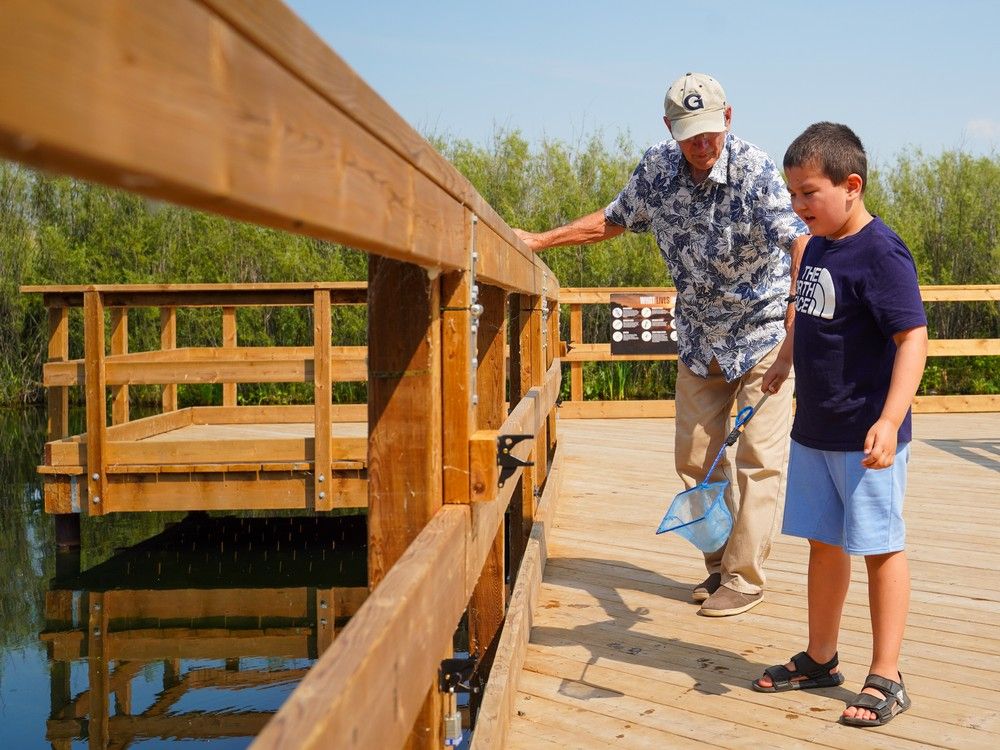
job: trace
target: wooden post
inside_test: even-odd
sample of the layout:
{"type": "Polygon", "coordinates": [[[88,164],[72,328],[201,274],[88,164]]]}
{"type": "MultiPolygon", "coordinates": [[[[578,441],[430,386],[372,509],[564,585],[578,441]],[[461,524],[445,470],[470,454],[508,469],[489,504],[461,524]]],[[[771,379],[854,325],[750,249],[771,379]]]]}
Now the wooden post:
{"type": "MultiPolygon", "coordinates": [[[[69,436],[69,386],[49,386],[47,397],[48,406],[47,421],[48,440],[51,441],[69,436]]],[[[48,344],[48,362],[65,362],[69,360],[69,338],[68,307],[49,307],[48,314],[49,339],[48,344]]],[[[80,513],[61,513],[54,516],[55,537],[57,548],[65,549],[80,546],[80,513]]],[[[56,558],[65,561],[65,554],[56,558]]]]}
{"type": "Polygon", "coordinates": [[[313,505],[316,510],[330,510],[333,506],[333,496],[330,472],[332,457],[331,437],[332,433],[331,373],[331,296],[329,290],[315,290],[313,296],[314,350],[313,354],[314,384],[314,450],[313,505]]]}
{"type": "Polygon", "coordinates": [[[103,513],[102,498],[106,497],[107,482],[105,460],[106,430],[105,332],[104,307],[101,292],[89,290],[84,293],[84,343],[85,365],[87,472],[88,496],[85,513],[99,515],[103,513]]]}
{"type": "MultiPolygon", "coordinates": [[[[177,332],[176,307],[165,307],[160,309],[160,340],[161,350],[172,350],[176,348],[176,338],[177,332]]],[[[178,393],[177,384],[164,384],[162,392],[162,412],[176,411],[178,407],[178,393]]]]}
{"type": "MultiPolygon", "coordinates": [[[[369,456],[368,569],[369,587],[373,589],[442,505],[440,286],[419,266],[370,255],[368,270],[368,400],[369,456]]],[[[410,747],[437,748],[441,746],[441,700],[436,684],[431,685],[410,737],[410,747]]]]}
{"type": "Polygon", "coordinates": [[[472,360],[476,353],[471,331],[472,319],[470,308],[472,298],[471,275],[468,271],[445,274],[441,276],[441,345],[442,349],[443,481],[444,503],[470,503],[469,438],[476,428],[476,408],[473,402],[473,380],[472,360]]]}
{"type": "MultiPolygon", "coordinates": [[[[111,355],[123,355],[128,353],[128,309],[124,307],[113,307],[111,311],[111,355]]],[[[127,384],[112,386],[112,425],[122,424],[129,421],[129,389],[127,384]]]]}
{"type": "MultiPolygon", "coordinates": [[[[541,384],[544,374],[542,340],[543,326],[539,296],[520,294],[514,310],[517,322],[517,346],[512,342],[511,383],[511,407],[515,406],[533,386],[541,384]],[[516,348],[518,353],[516,372],[513,352],[516,348]]],[[[514,540],[514,529],[511,530],[511,572],[516,571],[514,556],[515,542],[518,552],[517,565],[531,531],[536,503],[535,490],[545,476],[546,460],[546,432],[543,427],[536,437],[531,457],[534,465],[523,469],[518,491],[514,493],[513,504],[520,500],[521,512],[520,537],[514,540]]]]}
{"type": "MultiPolygon", "coordinates": [[[[222,347],[234,349],[237,347],[237,331],[236,308],[231,306],[222,308],[222,347]]],[[[223,383],[222,390],[222,398],[223,406],[232,407],[237,406],[237,382],[223,383]]]]}
{"type": "MultiPolygon", "coordinates": [[[[483,308],[478,327],[477,342],[478,355],[476,424],[479,429],[499,429],[505,418],[506,384],[506,295],[502,288],[480,285],[478,299],[483,308]]],[[[476,659],[477,682],[484,682],[491,665],[506,609],[505,560],[505,528],[501,523],[469,603],[468,616],[470,652],[476,659]]],[[[471,697],[473,714],[477,713],[480,693],[471,697]]]]}
{"type": "MultiPolygon", "coordinates": [[[[582,304],[573,302],[570,306],[570,350],[576,344],[582,343],[583,337],[582,304]]],[[[577,402],[583,400],[583,362],[572,362],[570,366],[571,370],[571,401],[577,402]]]]}
{"type": "MultiPolygon", "coordinates": [[[[69,360],[69,336],[68,307],[51,307],[48,311],[49,331],[48,362],[65,362],[69,360]]],[[[49,386],[48,391],[48,440],[53,440],[69,436],[69,386],[49,386]]]]}
{"type": "MultiPolygon", "coordinates": [[[[549,314],[547,323],[548,343],[544,365],[543,377],[559,354],[560,330],[560,307],[557,300],[549,300],[549,314]]],[[[546,416],[547,434],[547,459],[554,455],[557,439],[557,410],[554,406],[546,416]]]]}
{"type": "Polygon", "coordinates": [[[105,646],[109,619],[103,605],[103,593],[91,592],[85,597],[89,607],[87,623],[88,631],[86,635],[88,663],[89,710],[88,714],[89,746],[93,748],[105,748],[109,747],[110,693],[109,664],[105,646]]]}

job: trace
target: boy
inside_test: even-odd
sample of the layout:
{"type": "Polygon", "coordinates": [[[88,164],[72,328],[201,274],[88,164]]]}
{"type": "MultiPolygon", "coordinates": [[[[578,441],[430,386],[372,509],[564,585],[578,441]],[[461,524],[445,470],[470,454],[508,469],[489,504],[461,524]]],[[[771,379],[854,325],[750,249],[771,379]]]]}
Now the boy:
{"type": "Polygon", "coordinates": [[[794,339],[764,377],[762,389],[776,391],[786,377],[790,359],[795,360],[797,408],[793,424],[783,533],[809,539],[807,648],[787,664],[770,667],[752,685],[755,690],[768,692],[837,686],[845,679],[838,670],[837,647],[841,615],[850,579],[850,555],[864,555],[868,574],[873,656],[863,689],[845,709],[840,721],[854,726],[881,726],[911,705],[898,664],[910,593],[902,514],[911,427],[909,407],[919,385],[927,352],[927,328],[913,260],[902,240],[864,207],[867,161],[861,141],[847,126],[822,122],[808,127],[791,145],[783,158],[793,208],[814,235],[806,247],[797,281],[794,339]]]}

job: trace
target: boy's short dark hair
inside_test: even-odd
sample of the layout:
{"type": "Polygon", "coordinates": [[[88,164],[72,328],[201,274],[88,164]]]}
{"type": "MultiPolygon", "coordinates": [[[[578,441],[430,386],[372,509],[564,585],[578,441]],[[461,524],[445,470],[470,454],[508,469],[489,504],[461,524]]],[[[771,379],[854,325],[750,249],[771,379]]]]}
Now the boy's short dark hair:
{"type": "Polygon", "coordinates": [[[862,178],[863,184],[862,191],[867,185],[867,158],[862,142],[854,132],[846,125],[829,122],[820,122],[811,125],[791,143],[785,153],[783,163],[784,168],[801,167],[814,162],[834,184],[841,184],[851,174],[857,174],[862,178]]]}

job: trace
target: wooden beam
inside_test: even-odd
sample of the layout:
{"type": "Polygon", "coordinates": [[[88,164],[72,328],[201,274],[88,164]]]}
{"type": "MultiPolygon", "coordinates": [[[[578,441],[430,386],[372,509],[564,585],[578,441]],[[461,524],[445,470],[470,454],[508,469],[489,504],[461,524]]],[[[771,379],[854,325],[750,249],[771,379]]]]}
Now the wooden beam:
{"type": "MultiPolygon", "coordinates": [[[[85,513],[102,516],[101,498],[105,493],[106,486],[107,440],[106,391],[104,362],[105,356],[105,326],[103,301],[99,292],[89,290],[85,293],[84,316],[84,347],[86,366],[86,406],[87,442],[82,447],[84,453],[77,453],[72,463],[84,463],[87,470],[87,485],[90,502],[80,509],[85,513]]],[[[49,444],[55,446],[62,443],[49,444]]]]}
{"type": "MultiPolygon", "coordinates": [[[[175,350],[177,345],[177,330],[176,307],[161,307],[160,312],[160,349],[164,351],[175,350]]],[[[162,389],[162,410],[166,412],[178,410],[178,394],[177,385],[168,380],[162,389]]]]}
{"type": "MultiPolygon", "coordinates": [[[[493,286],[479,285],[478,300],[483,310],[478,322],[476,345],[478,368],[476,374],[478,399],[475,424],[490,430],[499,429],[505,417],[506,379],[505,375],[506,313],[506,296],[504,290],[493,286]]],[[[477,661],[476,678],[483,678],[489,673],[494,648],[506,609],[505,531],[502,513],[493,531],[493,542],[485,556],[485,562],[479,571],[470,571],[469,579],[476,581],[468,606],[469,650],[477,661]]],[[[472,497],[470,470],[466,478],[466,495],[472,497]]],[[[470,451],[466,440],[466,466],[470,465],[470,451]]],[[[479,545],[482,541],[474,537],[470,541],[470,546],[479,545]]],[[[475,702],[478,710],[478,694],[469,699],[475,702]]],[[[473,533],[479,530],[473,524],[473,533]]]]}
{"type": "MultiPolygon", "coordinates": [[[[69,436],[69,392],[67,387],[48,388],[47,436],[49,440],[69,436]]],[[[50,309],[48,311],[48,328],[49,332],[48,349],[48,360],[53,363],[66,362],[69,358],[69,334],[68,311],[64,309],[50,309]]]]}
{"type": "MultiPolygon", "coordinates": [[[[116,307],[111,309],[111,356],[128,355],[128,313],[127,308],[116,307]]],[[[129,421],[129,391],[127,383],[112,386],[112,425],[122,424],[129,421]]]]}
{"type": "MultiPolygon", "coordinates": [[[[368,408],[369,441],[368,564],[369,586],[374,590],[442,505],[442,370],[440,318],[441,296],[438,282],[417,266],[375,256],[369,256],[369,340],[368,408]]],[[[419,697],[428,697],[413,726],[409,741],[412,747],[437,748],[441,743],[441,702],[432,677],[424,682],[419,697]]],[[[430,653],[440,661],[444,645],[430,653]]],[[[446,626],[453,632],[457,619],[446,626]]]]}
{"type": "Polygon", "coordinates": [[[333,496],[328,484],[331,462],[333,457],[331,441],[332,421],[332,397],[330,384],[331,314],[331,304],[328,291],[318,290],[314,293],[313,316],[314,340],[314,435],[314,496],[316,510],[329,510],[332,506],[333,496]]]}
{"type": "MultiPolygon", "coordinates": [[[[236,307],[228,306],[222,308],[222,349],[235,349],[237,345],[237,328],[236,307]]],[[[224,382],[222,396],[223,406],[233,407],[237,406],[237,382],[224,382]]]]}

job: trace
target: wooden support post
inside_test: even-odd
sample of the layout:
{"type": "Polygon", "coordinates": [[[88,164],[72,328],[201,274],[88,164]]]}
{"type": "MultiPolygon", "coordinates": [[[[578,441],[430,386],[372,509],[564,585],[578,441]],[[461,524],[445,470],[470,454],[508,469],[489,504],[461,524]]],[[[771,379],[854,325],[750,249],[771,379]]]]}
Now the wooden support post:
{"type": "Polygon", "coordinates": [[[86,598],[88,605],[88,630],[86,636],[87,643],[89,702],[88,721],[89,747],[106,749],[109,745],[110,698],[109,660],[106,651],[105,644],[107,637],[108,616],[103,605],[103,594],[91,591],[86,598]]]}
{"type": "Polygon", "coordinates": [[[333,506],[332,479],[330,473],[332,457],[331,348],[331,298],[329,290],[315,290],[313,303],[314,347],[314,457],[313,498],[315,510],[330,510],[333,506]]]}
{"type": "MultiPolygon", "coordinates": [[[[370,255],[368,270],[368,400],[369,456],[368,569],[369,587],[373,589],[442,505],[440,286],[419,266],[370,255]]],[[[410,747],[437,748],[441,746],[441,698],[433,684],[411,733],[410,747]]]]}
{"type": "MultiPolygon", "coordinates": [[[[508,297],[509,335],[509,400],[510,408],[514,408],[531,385],[523,383],[524,370],[521,359],[528,356],[528,351],[522,349],[522,327],[521,310],[525,296],[516,292],[508,297]]],[[[516,575],[525,547],[526,528],[523,516],[522,489],[530,468],[524,468],[512,497],[507,516],[509,553],[507,558],[509,575],[513,579],[516,575]]]]}
{"type": "Polygon", "coordinates": [[[336,588],[311,589],[315,598],[315,620],[316,658],[320,657],[334,641],[335,635],[337,611],[336,606],[336,588]]]}
{"type": "MultiPolygon", "coordinates": [[[[511,405],[515,406],[533,386],[541,384],[545,371],[544,365],[542,313],[539,296],[518,294],[518,305],[516,309],[518,342],[516,347],[519,352],[516,385],[513,358],[511,364],[511,405]]],[[[535,491],[545,477],[546,461],[546,432],[544,428],[539,430],[535,440],[531,458],[534,465],[523,469],[519,490],[514,496],[514,504],[520,497],[521,511],[521,526],[516,544],[519,552],[518,563],[531,530],[536,503],[535,491]]],[[[516,548],[512,530],[511,550],[516,548]]],[[[516,571],[512,554],[511,572],[516,571]]]]}
{"type": "MultiPolygon", "coordinates": [[[[222,348],[235,349],[237,345],[237,330],[236,307],[222,307],[222,348]]],[[[237,405],[237,382],[227,382],[222,385],[222,406],[233,407],[237,405]]]]}
{"type": "MultiPolygon", "coordinates": [[[[111,355],[123,355],[128,353],[128,309],[124,307],[113,307],[111,311],[111,355]]],[[[118,385],[112,387],[112,425],[122,424],[129,421],[129,385],[118,385]]]]}
{"type": "MultiPolygon", "coordinates": [[[[557,300],[549,300],[548,332],[548,343],[544,370],[546,373],[559,354],[560,330],[560,307],[557,300]]],[[[554,406],[546,416],[547,434],[547,463],[554,454],[557,441],[557,410],[554,406]]]]}
{"type": "Polygon", "coordinates": [[[470,307],[472,303],[471,274],[466,271],[441,275],[441,345],[442,349],[443,481],[444,503],[470,503],[470,473],[469,440],[476,427],[476,408],[473,402],[473,357],[477,356],[471,330],[472,322],[470,307]]]}
{"type": "MultiPolygon", "coordinates": [[[[69,360],[69,336],[68,307],[53,307],[48,310],[49,331],[48,354],[48,362],[65,362],[69,360]]],[[[48,440],[53,440],[69,436],[69,386],[50,386],[48,390],[48,440]]]]}
{"type": "MultiPolygon", "coordinates": [[[[47,421],[48,440],[52,441],[69,436],[69,386],[49,386],[47,397],[48,406],[47,421]]],[[[49,331],[48,358],[49,362],[67,362],[69,358],[69,332],[68,307],[51,307],[48,311],[48,327],[49,331]]],[[[80,544],[80,513],[58,513],[54,518],[56,548],[78,548],[80,544]]],[[[65,560],[65,554],[56,558],[65,560]]]]}
{"type": "MultiPolygon", "coordinates": [[[[479,429],[498,430],[505,419],[506,385],[506,295],[502,288],[480,285],[478,299],[483,308],[477,331],[477,353],[478,357],[476,424],[479,429]]],[[[507,591],[505,583],[505,527],[501,523],[469,603],[468,616],[470,653],[476,658],[477,683],[484,682],[490,668],[506,610],[507,591]]],[[[480,693],[470,697],[473,715],[478,712],[480,693]]],[[[472,511],[475,515],[480,509],[474,505],[472,511]]]]}
{"type": "Polygon", "coordinates": [[[100,291],[89,290],[84,293],[84,342],[85,366],[87,471],[88,501],[82,512],[97,515],[103,514],[102,498],[106,496],[107,479],[105,462],[106,436],[105,335],[104,306],[100,291]]]}
{"type": "MultiPolygon", "coordinates": [[[[163,307],[160,311],[160,344],[161,350],[172,350],[176,348],[177,334],[176,307],[163,307]]],[[[178,407],[178,395],[177,384],[164,384],[162,392],[162,412],[176,411],[178,407]]]]}
{"type": "MultiPolygon", "coordinates": [[[[583,342],[583,325],[582,304],[573,302],[570,306],[570,349],[583,342]]],[[[583,400],[583,362],[572,362],[570,366],[571,370],[571,400],[575,402],[583,400]]]]}

